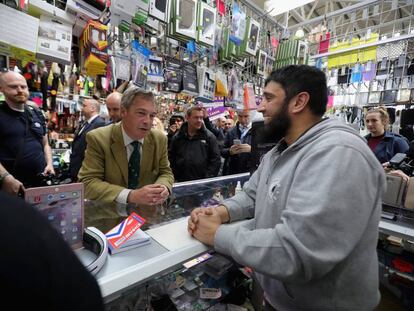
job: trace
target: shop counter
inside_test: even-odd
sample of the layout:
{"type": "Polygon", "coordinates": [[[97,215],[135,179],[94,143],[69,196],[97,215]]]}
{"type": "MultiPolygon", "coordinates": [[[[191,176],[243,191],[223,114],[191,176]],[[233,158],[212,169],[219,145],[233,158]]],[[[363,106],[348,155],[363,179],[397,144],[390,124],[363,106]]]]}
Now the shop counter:
{"type": "MultiPolygon", "coordinates": [[[[96,276],[106,303],[118,298],[126,291],[158,276],[167,274],[182,267],[181,264],[208,251],[208,247],[190,236],[187,231],[187,225],[188,217],[193,208],[200,206],[211,206],[219,203],[224,199],[234,195],[237,182],[243,183],[249,179],[249,173],[241,174],[174,184],[173,193],[165,204],[154,207],[117,204],[103,204],[93,201],[85,201],[85,227],[93,226],[105,233],[125,219],[131,212],[135,212],[146,219],[146,223],[142,228],[151,238],[151,243],[123,252],[108,256],[107,261],[96,276]]],[[[93,259],[93,254],[83,251],[80,259],[85,263],[93,259]]]]}

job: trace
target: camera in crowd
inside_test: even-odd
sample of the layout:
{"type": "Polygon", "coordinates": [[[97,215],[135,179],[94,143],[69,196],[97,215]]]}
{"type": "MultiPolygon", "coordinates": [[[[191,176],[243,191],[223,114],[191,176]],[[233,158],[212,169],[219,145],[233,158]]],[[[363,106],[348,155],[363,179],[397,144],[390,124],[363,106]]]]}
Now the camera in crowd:
{"type": "Polygon", "coordinates": [[[37,185],[35,185],[36,187],[47,186],[57,185],[70,183],[72,181],[68,178],[65,178],[65,176],[59,175],[49,174],[39,173],[37,176],[37,185]]]}
{"type": "Polygon", "coordinates": [[[397,153],[389,162],[391,167],[394,169],[403,171],[406,175],[411,176],[413,176],[414,166],[414,158],[407,153],[408,154],[402,153],[397,153]]]}

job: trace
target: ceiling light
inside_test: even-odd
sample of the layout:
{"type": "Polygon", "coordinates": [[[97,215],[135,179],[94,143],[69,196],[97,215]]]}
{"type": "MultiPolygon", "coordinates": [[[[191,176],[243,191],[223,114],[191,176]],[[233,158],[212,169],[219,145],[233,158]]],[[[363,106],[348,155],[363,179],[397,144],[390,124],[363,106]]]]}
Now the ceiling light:
{"type": "Polygon", "coordinates": [[[303,38],[305,35],[304,30],[301,28],[300,28],[296,31],[295,36],[297,38],[303,38]]]}

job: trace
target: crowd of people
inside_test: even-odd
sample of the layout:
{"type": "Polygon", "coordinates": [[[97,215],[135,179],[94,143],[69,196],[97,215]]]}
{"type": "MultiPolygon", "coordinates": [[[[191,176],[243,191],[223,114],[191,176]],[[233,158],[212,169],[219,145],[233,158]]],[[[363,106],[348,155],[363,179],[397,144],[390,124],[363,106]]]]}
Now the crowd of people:
{"type": "MultiPolygon", "coordinates": [[[[188,223],[188,232],[202,242],[231,257],[238,263],[252,268],[264,292],[267,310],[296,310],[305,305],[311,310],[372,310],[379,303],[377,254],[378,226],[385,183],[384,165],[397,153],[405,153],[410,146],[404,137],[388,131],[389,117],[383,108],[370,110],[366,115],[365,121],[370,134],[364,138],[357,132],[339,121],[323,118],[326,110],[327,96],[326,78],[322,72],[312,67],[302,65],[285,67],[271,73],[266,81],[262,100],[258,110],[264,117],[265,128],[264,135],[273,139],[277,145],[264,156],[259,166],[241,192],[214,208],[194,208],[188,223]],[[251,219],[241,227],[223,225],[243,219],[251,219]]],[[[86,199],[109,202],[132,203],[151,206],[163,203],[171,193],[173,183],[192,180],[251,171],[252,125],[249,111],[239,111],[235,124],[231,118],[221,118],[213,125],[204,108],[195,106],[188,109],[184,115],[172,115],[167,132],[162,131],[156,118],[156,100],[153,94],[131,86],[123,94],[113,93],[106,99],[111,122],[106,122],[99,117],[99,105],[95,99],[85,99],[82,104],[82,113],[85,120],[75,133],[70,164],[72,179],[84,183],[86,199]]],[[[47,140],[46,121],[38,109],[27,105],[28,91],[24,76],[9,71],[0,76],[0,88],[6,99],[0,106],[0,181],[2,190],[14,195],[26,187],[35,186],[39,173],[53,173],[51,150],[47,140]]]]}

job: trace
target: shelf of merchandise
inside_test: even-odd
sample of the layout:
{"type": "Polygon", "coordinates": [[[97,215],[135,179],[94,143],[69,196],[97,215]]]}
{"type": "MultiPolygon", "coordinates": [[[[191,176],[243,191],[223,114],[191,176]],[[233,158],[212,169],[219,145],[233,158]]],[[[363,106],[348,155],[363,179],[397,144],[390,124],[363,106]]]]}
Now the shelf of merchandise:
{"type": "Polygon", "coordinates": [[[315,59],[343,53],[360,49],[364,49],[370,47],[387,44],[388,43],[395,42],[412,38],[414,38],[414,33],[410,33],[410,34],[403,35],[396,37],[386,39],[357,46],[341,50],[318,54],[311,56],[310,55],[310,59],[315,59]]]}

